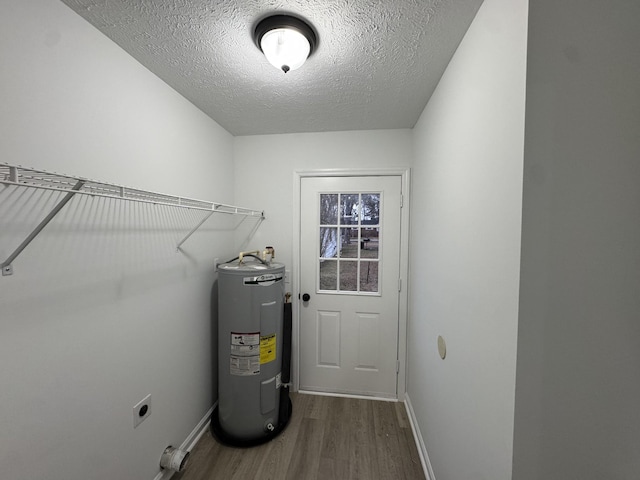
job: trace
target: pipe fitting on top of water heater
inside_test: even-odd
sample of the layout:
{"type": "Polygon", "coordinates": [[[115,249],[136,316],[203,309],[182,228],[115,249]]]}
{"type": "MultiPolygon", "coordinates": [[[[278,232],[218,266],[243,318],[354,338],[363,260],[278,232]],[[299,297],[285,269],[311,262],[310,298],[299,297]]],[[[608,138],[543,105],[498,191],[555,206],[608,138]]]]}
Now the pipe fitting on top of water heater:
{"type": "Polygon", "coordinates": [[[238,257],[238,264],[241,265],[244,263],[244,257],[245,255],[252,256],[260,255],[260,250],[255,250],[257,251],[251,251],[239,252],[238,257]]]}
{"type": "Polygon", "coordinates": [[[261,252],[260,250],[240,252],[238,255],[238,262],[241,266],[244,262],[244,256],[256,256],[262,259],[262,261],[268,265],[275,259],[275,250],[272,246],[268,246],[261,252]],[[267,255],[269,257],[267,260],[267,255]]]}
{"type": "Polygon", "coordinates": [[[265,261],[270,264],[275,258],[275,251],[274,247],[268,245],[262,253],[262,257],[263,261],[265,261]],[[270,255],[269,259],[267,261],[267,255],[270,255]]]}

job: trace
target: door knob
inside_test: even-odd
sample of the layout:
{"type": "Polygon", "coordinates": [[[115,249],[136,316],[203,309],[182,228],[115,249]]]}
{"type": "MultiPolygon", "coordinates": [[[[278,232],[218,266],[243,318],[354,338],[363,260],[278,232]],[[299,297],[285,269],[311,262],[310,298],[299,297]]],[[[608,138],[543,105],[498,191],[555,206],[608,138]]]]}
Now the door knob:
{"type": "Polygon", "coordinates": [[[302,295],[302,298],[303,302],[308,302],[310,299],[310,295],[307,293],[306,293],[302,295]]]}

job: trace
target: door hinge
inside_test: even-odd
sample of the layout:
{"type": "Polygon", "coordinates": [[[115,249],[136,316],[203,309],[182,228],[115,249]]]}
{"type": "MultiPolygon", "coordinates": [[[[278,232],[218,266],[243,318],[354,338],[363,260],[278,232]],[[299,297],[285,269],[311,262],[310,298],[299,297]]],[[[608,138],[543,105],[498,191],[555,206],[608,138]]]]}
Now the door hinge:
{"type": "Polygon", "coordinates": [[[402,280],[400,277],[398,280],[398,292],[401,292],[402,290],[402,280]]]}
{"type": "Polygon", "coordinates": [[[400,208],[403,208],[403,203],[404,205],[403,198],[403,194],[400,194],[400,208]]]}
{"type": "Polygon", "coordinates": [[[396,373],[399,373],[400,369],[400,362],[401,361],[397,360],[396,365],[396,373]]]}

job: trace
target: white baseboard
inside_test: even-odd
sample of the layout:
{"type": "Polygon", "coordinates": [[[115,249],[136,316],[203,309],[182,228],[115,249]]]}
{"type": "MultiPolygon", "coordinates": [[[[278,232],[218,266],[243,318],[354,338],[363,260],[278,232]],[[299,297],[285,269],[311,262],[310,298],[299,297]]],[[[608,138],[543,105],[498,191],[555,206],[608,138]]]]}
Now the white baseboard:
{"type": "MultiPolygon", "coordinates": [[[[208,427],[214,410],[218,402],[216,401],[212,407],[211,407],[200,421],[179,447],[182,450],[191,451],[198,441],[206,431],[208,427]]],[[[175,472],[171,470],[166,470],[158,473],[154,479],[155,480],[169,480],[175,472]]]]}
{"type": "Polygon", "coordinates": [[[398,398],[375,396],[361,395],[345,393],[335,392],[329,392],[309,390],[298,390],[297,393],[304,395],[328,396],[333,397],[351,398],[356,399],[371,400],[393,402],[397,402],[398,398]]]}
{"type": "Polygon", "coordinates": [[[181,450],[191,451],[195,446],[199,440],[206,431],[209,425],[213,412],[218,404],[217,400],[212,407],[211,407],[189,435],[180,447],[181,450]]]}
{"type": "Polygon", "coordinates": [[[405,392],[405,406],[418,451],[426,480],[436,480],[433,470],[422,435],[420,431],[410,399],[409,395],[405,392]]]}

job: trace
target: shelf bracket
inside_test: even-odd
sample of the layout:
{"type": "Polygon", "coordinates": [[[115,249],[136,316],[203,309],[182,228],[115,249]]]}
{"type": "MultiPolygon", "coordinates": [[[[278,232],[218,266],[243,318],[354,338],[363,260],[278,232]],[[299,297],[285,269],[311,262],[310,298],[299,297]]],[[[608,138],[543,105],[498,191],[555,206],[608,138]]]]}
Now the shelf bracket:
{"type": "MultiPolygon", "coordinates": [[[[12,263],[22,252],[37,236],[58,213],[85,184],[85,180],[79,180],[65,196],[15,250],[0,266],[3,276],[13,275],[12,263]]],[[[12,172],[12,176],[18,174],[12,172]]]]}
{"type": "Polygon", "coordinates": [[[179,251],[183,243],[196,231],[208,220],[215,211],[216,210],[211,210],[209,214],[205,216],[205,218],[192,229],[178,244],[176,250],[179,251]]]}

